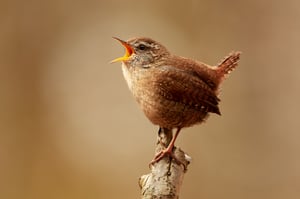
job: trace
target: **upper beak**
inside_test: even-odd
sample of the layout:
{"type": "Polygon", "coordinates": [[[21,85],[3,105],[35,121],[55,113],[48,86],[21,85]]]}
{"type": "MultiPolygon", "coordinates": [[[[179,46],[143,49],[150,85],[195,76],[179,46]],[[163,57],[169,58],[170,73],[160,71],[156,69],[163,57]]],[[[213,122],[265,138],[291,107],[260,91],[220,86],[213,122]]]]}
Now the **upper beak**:
{"type": "Polygon", "coordinates": [[[117,62],[120,61],[125,61],[129,59],[129,58],[134,52],[133,48],[125,41],[122,40],[116,37],[112,37],[115,39],[119,41],[125,48],[125,55],[122,57],[117,58],[111,61],[111,63],[117,62]]]}

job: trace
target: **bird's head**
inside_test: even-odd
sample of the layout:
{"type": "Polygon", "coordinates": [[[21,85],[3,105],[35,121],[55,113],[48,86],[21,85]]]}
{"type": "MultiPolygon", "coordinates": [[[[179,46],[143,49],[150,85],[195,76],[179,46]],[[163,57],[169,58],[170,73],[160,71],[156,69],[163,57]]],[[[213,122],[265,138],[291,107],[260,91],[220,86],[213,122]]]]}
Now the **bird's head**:
{"type": "Polygon", "coordinates": [[[127,41],[124,41],[118,38],[114,37],[113,38],[119,41],[125,48],[125,55],[122,57],[113,60],[112,62],[122,61],[123,62],[127,65],[137,67],[148,68],[158,63],[163,59],[167,57],[169,54],[168,50],[162,45],[159,43],[149,38],[134,38],[127,41]]]}

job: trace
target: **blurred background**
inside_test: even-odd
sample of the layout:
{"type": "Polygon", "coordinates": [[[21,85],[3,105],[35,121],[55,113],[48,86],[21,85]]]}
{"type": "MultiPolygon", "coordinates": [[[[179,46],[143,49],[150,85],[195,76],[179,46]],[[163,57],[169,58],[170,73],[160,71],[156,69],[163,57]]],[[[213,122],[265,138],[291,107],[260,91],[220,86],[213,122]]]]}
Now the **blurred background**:
{"type": "Polygon", "coordinates": [[[153,157],[156,138],[158,128],[150,123],[141,112],[129,91],[122,75],[120,64],[109,64],[110,60],[123,55],[124,49],[110,37],[115,36],[125,39],[137,36],[147,36],[163,43],[173,53],[199,60],[212,65],[216,64],[233,49],[243,51],[240,64],[223,85],[220,105],[222,117],[212,115],[205,124],[183,130],[176,144],[192,156],[193,160],[185,177],[181,192],[181,198],[230,199],[289,199],[300,198],[300,181],[299,108],[300,96],[299,90],[300,78],[299,60],[300,44],[300,2],[295,0],[273,1],[250,0],[246,1],[228,0],[144,1],[58,0],[40,1],[36,0],[20,1],[16,0],[0,1],[0,199],[60,199],[139,198],[138,177],[149,172],[148,163],[153,157]]]}

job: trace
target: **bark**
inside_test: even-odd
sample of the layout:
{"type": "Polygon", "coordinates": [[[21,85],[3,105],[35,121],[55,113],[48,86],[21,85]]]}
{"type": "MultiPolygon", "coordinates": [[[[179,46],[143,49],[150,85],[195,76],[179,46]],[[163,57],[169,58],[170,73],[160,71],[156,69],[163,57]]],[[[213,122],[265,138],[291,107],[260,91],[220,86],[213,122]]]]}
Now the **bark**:
{"type": "MultiPolygon", "coordinates": [[[[139,180],[139,184],[141,189],[141,199],[178,199],[179,197],[180,190],[183,180],[184,175],[187,170],[187,167],[190,162],[191,158],[179,148],[175,147],[173,151],[175,156],[182,164],[178,163],[177,161],[170,157],[165,157],[158,162],[150,166],[151,173],[141,176],[139,180]]],[[[168,129],[160,129],[158,136],[158,140],[156,146],[156,153],[167,147],[172,138],[172,131],[168,129]]]]}

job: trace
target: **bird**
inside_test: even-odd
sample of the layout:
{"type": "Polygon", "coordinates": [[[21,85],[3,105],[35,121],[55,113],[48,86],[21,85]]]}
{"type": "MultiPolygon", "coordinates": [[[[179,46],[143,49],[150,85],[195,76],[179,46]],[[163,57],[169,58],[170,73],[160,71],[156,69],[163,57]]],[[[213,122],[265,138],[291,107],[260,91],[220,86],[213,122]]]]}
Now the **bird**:
{"type": "Polygon", "coordinates": [[[214,66],[209,65],[196,60],[179,56],[173,54],[162,44],[150,38],[144,37],[137,37],[125,41],[117,37],[113,37],[125,47],[125,55],[115,59],[110,63],[118,62],[122,62],[122,67],[123,75],[131,92],[145,115],[154,125],[159,125],[159,130],[164,129],[176,130],[168,146],[155,155],[150,164],[154,164],[166,156],[170,156],[180,163],[173,154],[173,149],[177,138],[182,128],[190,127],[196,124],[200,124],[206,120],[210,113],[221,115],[219,107],[219,102],[220,86],[224,79],[237,67],[241,52],[237,51],[233,51],[218,64],[214,66]]]}

